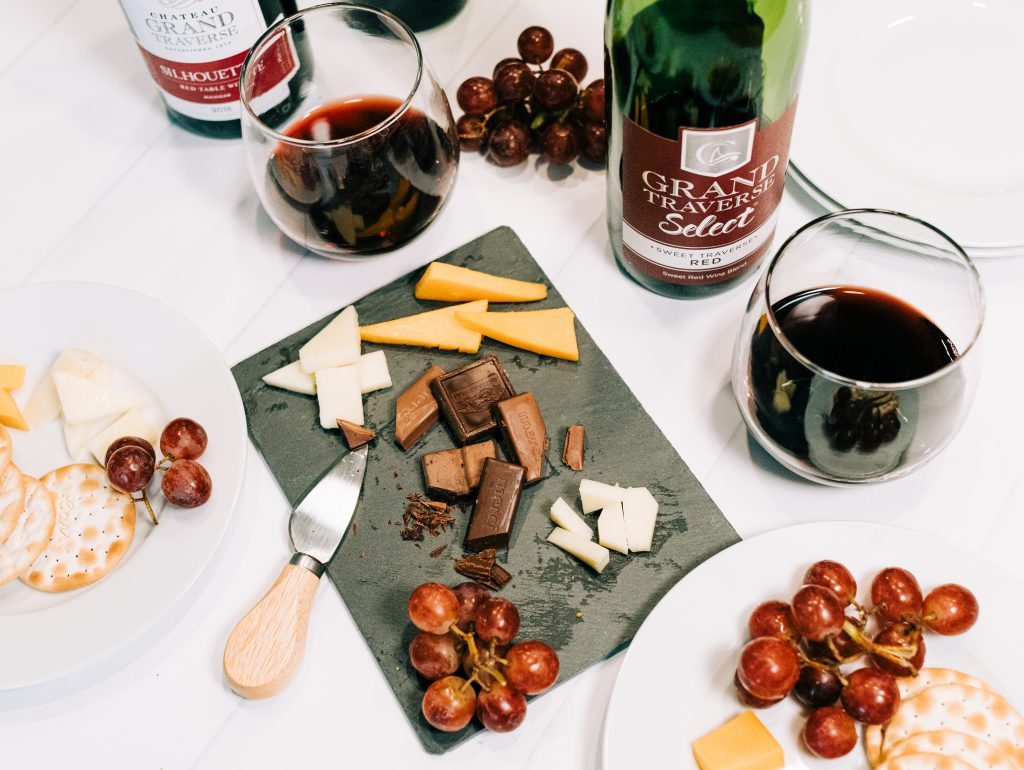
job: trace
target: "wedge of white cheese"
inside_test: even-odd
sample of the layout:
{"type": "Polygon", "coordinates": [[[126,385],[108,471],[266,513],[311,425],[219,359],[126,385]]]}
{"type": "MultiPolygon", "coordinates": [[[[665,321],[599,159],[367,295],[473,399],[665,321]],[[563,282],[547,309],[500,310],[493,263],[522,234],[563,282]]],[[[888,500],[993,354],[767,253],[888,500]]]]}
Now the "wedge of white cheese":
{"type": "Polygon", "coordinates": [[[357,363],[359,371],[361,386],[361,393],[366,394],[378,390],[392,387],[392,382],[385,353],[382,349],[361,355],[357,363]]]}
{"type": "Polygon", "coordinates": [[[145,439],[155,446],[158,438],[158,433],[156,427],[139,410],[133,409],[96,435],[89,443],[90,450],[100,465],[105,465],[106,452],[110,444],[117,439],[126,436],[133,436],[145,439]]]}
{"type": "Polygon", "coordinates": [[[659,505],[657,501],[645,486],[637,488],[629,488],[625,492],[622,504],[627,544],[630,552],[650,552],[659,505]]]}
{"type": "Polygon", "coordinates": [[[616,502],[621,502],[625,489],[621,487],[590,480],[582,480],[580,484],[580,495],[583,513],[589,513],[603,509],[616,502]]]}
{"type": "Polygon", "coordinates": [[[558,498],[550,509],[550,518],[557,526],[567,530],[587,540],[593,540],[593,530],[562,498],[558,498]]]}
{"type": "Polygon", "coordinates": [[[299,356],[301,368],[307,373],[312,374],[322,369],[343,366],[356,363],[360,356],[360,336],[358,318],[354,306],[349,306],[342,311],[300,349],[299,356]]]}
{"type": "Polygon", "coordinates": [[[315,376],[321,426],[325,429],[338,429],[337,420],[341,419],[360,425],[364,423],[363,405],[358,367],[354,365],[333,367],[318,370],[315,376]]]}
{"type": "Polygon", "coordinates": [[[296,361],[263,376],[262,379],[266,384],[294,392],[309,395],[316,395],[315,375],[308,373],[303,369],[300,361],[296,361]]]}
{"type": "Polygon", "coordinates": [[[607,566],[610,557],[608,549],[581,537],[563,528],[556,527],[546,540],[577,558],[599,573],[607,566]]]}
{"type": "Polygon", "coordinates": [[[62,425],[67,449],[69,457],[73,460],[77,460],[78,456],[86,446],[93,429],[96,423],[85,423],[78,425],[69,425],[66,421],[62,421],[62,425]]]}
{"type": "Polygon", "coordinates": [[[44,427],[57,419],[60,413],[60,404],[52,375],[58,371],[85,377],[92,373],[103,361],[85,349],[69,348],[61,351],[53,365],[36,386],[23,412],[28,423],[34,430],[44,427]]]}
{"type": "Polygon", "coordinates": [[[86,377],[61,371],[54,372],[53,379],[65,422],[72,426],[95,422],[108,418],[120,416],[136,405],[133,399],[124,392],[114,386],[112,369],[105,361],[86,377]]]}
{"type": "Polygon", "coordinates": [[[605,547],[628,556],[629,551],[624,520],[622,502],[614,501],[602,510],[598,518],[598,542],[605,547]]]}

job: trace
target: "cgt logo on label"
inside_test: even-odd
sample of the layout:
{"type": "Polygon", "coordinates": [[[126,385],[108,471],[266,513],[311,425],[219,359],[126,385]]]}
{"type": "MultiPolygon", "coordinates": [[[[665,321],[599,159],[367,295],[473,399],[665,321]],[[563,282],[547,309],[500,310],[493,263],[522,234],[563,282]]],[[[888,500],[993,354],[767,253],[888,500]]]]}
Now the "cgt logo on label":
{"type": "Polygon", "coordinates": [[[752,157],[757,121],[753,120],[747,123],[721,130],[681,128],[681,148],[680,169],[704,176],[715,177],[735,171],[748,163],[752,157]]]}

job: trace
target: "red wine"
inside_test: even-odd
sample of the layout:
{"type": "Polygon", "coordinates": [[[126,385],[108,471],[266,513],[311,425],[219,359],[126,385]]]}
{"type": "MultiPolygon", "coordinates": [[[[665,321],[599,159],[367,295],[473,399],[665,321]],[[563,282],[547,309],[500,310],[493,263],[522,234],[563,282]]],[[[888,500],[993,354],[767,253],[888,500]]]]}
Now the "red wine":
{"type": "MultiPolygon", "coordinates": [[[[922,378],[938,371],[959,357],[956,347],[943,330],[913,306],[889,294],[867,288],[840,286],[811,289],[786,297],[771,306],[779,328],[793,349],[818,367],[847,379],[882,384],[869,390],[840,385],[831,378],[815,374],[788,351],[764,316],[752,338],[750,380],[757,422],[779,445],[832,473],[857,479],[886,472],[899,464],[916,431],[924,390],[930,386],[886,390],[883,386],[922,378]]],[[[951,418],[957,411],[952,405],[963,388],[945,396],[951,418]]]]}
{"type": "Polygon", "coordinates": [[[322,106],[284,128],[281,132],[294,139],[319,142],[353,139],[351,143],[304,146],[279,142],[269,161],[265,206],[286,232],[302,232],[308,247],[329,251],[337,247],[363,252],[392,248],[418,232],[436,216],[455,178],[458,154],[457,139],[423,113],[410,107],[394,119],[403,101],[389,96],[359,96],[322,106]],[[372,130],[394,118],[392,122],[376,131],[372,130]]]}
{"type": "Polygon", "coordinates": [[[466,4],[466,0],[372,0],[367,4],[388,11],[399,17],[416,32],[430,29],[448,21],[458,14],[466,4]]]}

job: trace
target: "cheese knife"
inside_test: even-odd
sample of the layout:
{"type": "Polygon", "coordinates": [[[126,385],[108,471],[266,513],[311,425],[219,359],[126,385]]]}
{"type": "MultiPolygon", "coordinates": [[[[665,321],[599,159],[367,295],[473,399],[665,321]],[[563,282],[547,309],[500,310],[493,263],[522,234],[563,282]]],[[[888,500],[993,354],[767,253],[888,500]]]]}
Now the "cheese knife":
{"type": "Polygon", "coordinates": [[[233,690],[244,698],[261,699],[276,695],[291,681],[298,669],[303,656],[312,601],[325,567],[342,541],[359,499],[366,465],[367,447],[362,447],[345,455],[296,505],[289,519],[289,532],[294,554],[270,589],[236,625],[228,638],[224,653],[224,672],[233,690]]]}

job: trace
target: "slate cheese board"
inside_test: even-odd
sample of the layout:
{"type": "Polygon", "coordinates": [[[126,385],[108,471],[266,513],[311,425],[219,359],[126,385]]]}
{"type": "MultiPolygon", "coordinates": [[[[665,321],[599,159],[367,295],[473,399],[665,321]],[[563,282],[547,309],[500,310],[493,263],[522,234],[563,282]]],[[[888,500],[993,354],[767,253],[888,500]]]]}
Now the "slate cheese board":
{"type": "MultiPolygon", "coordinates": [[[[421,455],[456,446],[443,421],[406,453],[393,441],[395,399],[433,363],[450,371],[484,355],[497,355],[518,393],[532,392],[541,407],[550,442],[545,479],[524,489],[509,549],[498,560],[515,577],[499,594],[519,605],[523,623],[517,640],[538,639],[554,647],[561,661],[558,685],[626,646],[660,598],[688,571],[740,538],[577,319],[580,362],[555,360],[485,339],[478,356],[399,346],[363,345],[363,352],[385,349],[394,387],[365,396],[366,422],[379,433],[369,449],[364,488],[351,527],[327,570],[425,750],[443,754],[483,729],[476,721],[460,733],[442,733],[428,726],[419,711],[424,687],[408,660],[407,647],[416,630],[406,616],[407,598],[414,587],[429,580],[454,585],[465,580],[451,568],[460,556],[472,501],[454,509],[455,528],[417,544],[399,537],[407,494],[423,493],[421,455]],[[545,541],[552,528],[547,511],[559,496],[579,510],[578,487],[582,478],[649,488],[660,504],[652,551],[626,557],[614,554],[601,575],[545,541]],[[565,428],[577,422],[586,425],[585,469],[576,473],[560,463],[565,428]]],[[[298,358],[298,349],[333,317],[333,313],[234,366],[233,372],[244,402],[250,435],[292,506],[348,451],[339,432],[320,428],[316,399],[265,385],[261,376],[298,358]]],[[[561,296],[512,230],[503,226],[439,258],[447,262],[503,276],[548,284],[547,299],[520,305],[492,304],[495,311],[564,307],[561,296]]],[[[418,269],[355,302],[361,324],[366,325],[443,306],[413,298],[413,288],[422,271],[418,269]]],[[[587,519],[596,531],[596,514],[587,519]]]]}

